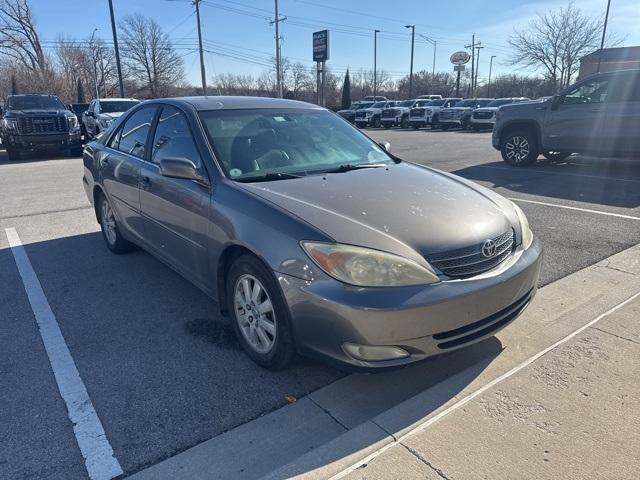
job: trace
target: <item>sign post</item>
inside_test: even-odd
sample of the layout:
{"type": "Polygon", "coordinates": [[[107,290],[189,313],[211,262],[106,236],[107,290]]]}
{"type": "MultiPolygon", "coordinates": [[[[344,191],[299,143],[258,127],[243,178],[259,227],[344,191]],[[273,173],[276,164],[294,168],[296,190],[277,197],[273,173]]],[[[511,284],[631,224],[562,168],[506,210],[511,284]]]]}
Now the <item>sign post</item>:
{"type": "Polygon", "coordinates": [[[450,58],[451,63],[454,65],[454,71],[457,72],[456,83],[456,96],[459,97],[460,84],[460,80],[461,72],[465,71],[465,64],[469,62],[471,56],[465,51],[459,51],[452,54],[450,58]]]}
{"type": "Polygon", "coordinates": [[[326,81],[325,68],[325,63],[329,58],[329,30],[325,30],[321,31],[313,32],[313,59],[317,64],[317,104],[324,106],[325,104],[325,85],[326,81]]]}

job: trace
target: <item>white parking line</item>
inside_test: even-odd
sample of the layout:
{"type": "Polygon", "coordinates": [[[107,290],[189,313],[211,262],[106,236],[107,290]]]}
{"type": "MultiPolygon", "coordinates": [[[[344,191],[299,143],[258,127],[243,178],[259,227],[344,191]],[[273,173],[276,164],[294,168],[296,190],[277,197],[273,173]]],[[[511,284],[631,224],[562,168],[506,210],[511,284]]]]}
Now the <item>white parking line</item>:
{"type": "Polygon", "coordinates": [[[533,173],[557,176],[565,176],[578,177],[610,181],[618,181],[625,182],[640,183],[640,180],[627,178],[603,176],[578,173],[552,171],[531,169],[532,168],[517,170],[511,167],[504,167],[488,165],[481,165],[473,165],[472,167],[477,167],[500,170],[509,171],[513,173],[520,172],[533,173]]]}
{"type": "Polygon", "coordinates": [[[640,217],[638,217],[610,212],[575,207],[557,204],[519,198],[509,197],[510,200],[540,205],[560,208],[602,215],[610,216],[627,219],[640,221],[640,217]]]}
{"type": "Polygon", "coordinates": [[[62,334],[58,323],[45,296],[44,292],[15,228],[6,228],[5,232],[40,332],[43,343],[52,368],[59,391],[66,405],[69,418],[72,424],[78,445],[85,460],[86,469],[91,480],[108,480],[124,473],[107,439],[101,422],[97,415],[62,334]]]}
{"type": "Polygon", "coordinates": [[[639,297],[640,297],[640,291],[629,298],[610,309],[545,349],[530,357],[515,367],[474,391],[432,417],[429,418],[404,435],[387,444],[371,454],[348,467],[344,470],[331,477],[330,480],[336,480],[342,478],[383,453],[390,448],[401,443],[406,439],[425,429],[460,408],[488,390],[517,373],[551,351],[563,344],[617,310],[639,297]]]}

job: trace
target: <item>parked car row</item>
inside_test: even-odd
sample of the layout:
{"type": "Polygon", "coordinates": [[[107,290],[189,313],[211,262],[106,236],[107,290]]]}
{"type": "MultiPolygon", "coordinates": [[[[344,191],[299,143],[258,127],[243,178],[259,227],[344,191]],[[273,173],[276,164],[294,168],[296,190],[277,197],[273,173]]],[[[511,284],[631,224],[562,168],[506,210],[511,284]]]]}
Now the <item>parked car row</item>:
{"type": "Polygon", "coordinates": [[[56,96],[39,94],[21,94],[7,96],[0,124],[0,137],[10,161],[19,160],[22,154],[29,151],[48,150],[59,150],[74,156],[78,156],[82,153],[83,136],[85,141],[96,137],[107,129],[117,117],[140,102],[135,99],[110,98],[93,100],[89,103],[77,103],[66,105],[56,96]]]}

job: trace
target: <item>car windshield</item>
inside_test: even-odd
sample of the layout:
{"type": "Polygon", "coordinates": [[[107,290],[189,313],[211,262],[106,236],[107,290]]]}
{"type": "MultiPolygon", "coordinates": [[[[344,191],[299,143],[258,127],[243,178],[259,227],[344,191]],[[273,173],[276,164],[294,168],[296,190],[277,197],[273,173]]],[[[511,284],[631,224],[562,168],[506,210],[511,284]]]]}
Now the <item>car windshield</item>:
{"type": "Polygon", "coordinates": [[[285,179],[287,174],[306,174],[319,173],[342,166],[393,163],[392,159],[381,147],[337,116],[325,110],[303,109],[260,109],[248,110],[205,111],[200,115],[217,157],[227,175],[236,181],[248,181],[264,179],[268,174],[281,175],[285,179]]]}
{"type": "Polygon", "coordinates": [[[382,108],[388,103],[385,101],[380,101],[382,102],[377,102],[373,104],[371,108],[382,108]]]}
{"type": "Polygon", "coordinates": [[[444,104],[445,100],[433,100],[427,103],[428,106],[441,106],[444,104]]]}
{"type": "Polygon", "coordinates": [[[477,100],[471,99],[469,100],[464,100],[460,101],[455,104],[456,107],[474,107],[478,102],[477,100]]]}
{"type": "Polygon", "coordinates": [[[404,107],[410,107],[413,105],[414,101],[412,100],[408,100],[400,102],[399,106],[404,107]]]}
{"type": "Polygon", "coordinates": [[[493,101],[490,99],[479,99],[481,100],[477,100],[475,106],[480,107],[484,107],[493,101]]]}
{"type": "Polygon", "coordinates": [[[113,113],[124,112],[141,102],[135,101],[100,101],[100,113],[113,113]]]}
{"type": "Polygon", "coordinates": [[[357,105],[356,109],[361,109],[368,108],[374,105],[374,103],[372,102],[364,102],[366,103],[362,103],[358,105],[357,105]]]}
{"type": "Polygon", "coordinates": [[[61,101],[57,97],[51,96],[14,96],[7,99],[6,110],[20,110],[53,109],[60,109],[64,110],[65,108],[61,101]]]}
{"type": "Polygon", "coordinates": [[[497,107],[515,102],[511,99],[496,99],[498,100],[494,100],[486,105],[488,107],[497,107]]]}

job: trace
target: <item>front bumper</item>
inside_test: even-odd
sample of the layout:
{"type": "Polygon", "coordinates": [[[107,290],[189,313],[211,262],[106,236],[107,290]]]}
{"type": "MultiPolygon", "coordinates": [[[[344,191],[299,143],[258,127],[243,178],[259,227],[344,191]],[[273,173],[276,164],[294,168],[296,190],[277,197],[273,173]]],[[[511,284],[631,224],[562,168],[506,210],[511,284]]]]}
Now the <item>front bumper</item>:
{"type": "Polygon", "coordinates": [[[490,118],[486,119],[479,119],[472,117],[471,118],[471,123],[474,125],[484,126],[491,127],[495,124],[495,117],[490,118]]]}
{"type": "Polygon", "coordinates": [[[355,118],[355,122],[354,123],[358,126],[368,126],[370,123],[373,117],[369,117],[365,118],[355,118]]]}
{"type": "Polygon", "coordinates": [[[519,250],[495,271],[470,279],[445,281],[427,286],[388,288],[362,288],[345,285],[328,277],[311,282],[278,273],[279,281],[290,309],[295,334],[300,350],[304,353],[321,358],[351,370],[379,370],[407,365],[430,357],[466,346],[492,336],[516,318],[527,306],[535,294],[540,270],[542,251],[539,241],[535,239],[530,248],[525,251],[519,250]],[[409,353],[408,357],[393,360],[365,361],[354,358],[343,351],[342,345],[347,342],[359,345],[399,347],[409,353]]]}
{"type": "Polygon", "coordinates": [[[73,147],[81,145],[80,131],[78,128],[77,132],[31,135],[10,134],[3,136],[3,143],[8,147],[16,147],[25,150],[38,150],[73,147]]]}

